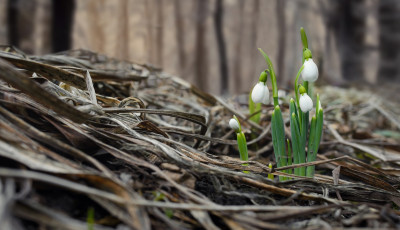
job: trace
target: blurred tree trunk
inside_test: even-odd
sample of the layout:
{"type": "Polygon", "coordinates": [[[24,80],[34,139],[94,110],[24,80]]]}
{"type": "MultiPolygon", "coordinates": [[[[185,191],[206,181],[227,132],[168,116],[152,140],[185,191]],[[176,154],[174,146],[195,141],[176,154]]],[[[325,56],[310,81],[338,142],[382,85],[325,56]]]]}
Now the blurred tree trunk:
{"type": "Polygon", "coordinates": [[[400,69],[400,5],[400,1],[386,0],[379,0],[378,16],[379,26],[380,30],[379,37],[379,45],[380,60],[379,67],[379,80],[394,81],[399,79],[400,69]]]}
{"type": "Polygon", "coordinates": [[[330,29],[332,29],[335,35],[335,39],[338,45],[341,63],[342,73],[346,80],[354,81],[363,77],[363,59],[365,32],[366,27],[365,18],[365,1],[361,0],[355,0],[351,1],[345,0],[342,0],[333,2],[332,12],[330,14],[330,18],[328,24],[330,29]]]}
{"type": "MultiPolygon", "coordinates": [[[[260,7],[260,0],[253,0],[252,10],[252,14],[251,30],[250,35],[251,33],[251,37],[249,45],[249,50],[256,49],[257,49],[256,44],[257,46],[258,28],[259,17],[260,7]]],[[[244,76],[247,78],[252,78],[250,79],[258,78],[256,72],[259,71],[254,68],[251,68],[250,71],[249,76],[244,76]]],[[[260,58],[260,56],[252,55],[251,58],[251,64],[256,63],[256,59],[260,58]]]]}
{"type": "Polygon", "coordinates": [[[233,77],[234,83],[234,92],[240,92],[243,90],[242,87],[242,78],[243,80],[241,64],[242,63],[241,59],[242,59],[241,55],[242,49],[243,36],[244,18],[244,0],[238,0],[239,16],[237,19],[238,20],[237,25],[237,39],[235,45],[234,62],[233,69],[234,69],[233,73],[233,77]]]}
{"type": "Polygon", "coordinates": [[[179,72],[181,76],[182,77],[184,69],[185,69],[186,62],[185,57],[185,45],[184,34],[183,19],[181,15],[181,1],[179,0],[174,0],[175,28],[176,26],[175,34],[178,53],[179,72]]]}
{"type": "Polygon", "coordinates": [[[18,47],[19,45],[19,41],[18,28],[18,19],[19,11],[18,7],[20,0],[8,0],[7,3],[7,18],[8,38],[9,44],[18,47]],[[15,28],[13,29],[10,28],[15,28]]]}
{"type": "Polygon", "coordinates": [[[164,19],[163,10],[163,0],[158,0],[157,3],[157,23],[156,48],[156,64],[160,66],[161,68],[163,65],[163,44],[164,32],[163,23],[164,19]]]}
{"type": "Polygon", "coordinates": [[[98,51],[102,51],[105,49],[106,43],[106,38],[107,34],[105,33],[104,32],[104,27],[102,24],[102,19],[101,21],[102,16],[101,11],[97,9],[99,9],[104,8],[104,4],[105,4],[103,0],[99,1],[90,1],[89,0],[87,17],[89,25],[89,31],[90,37],[94,38],[96,39],[91,39],[93,49],[98,51]]]}
{"type": "Polygon", "coordinates": [[[220,64],[219,68],[220,70],[220,93],[225,94],[227,93],[228,89],[228,75],[227,56],[226,51],[225,40],[223,32],[223,19],[224,15],[223,2],[222,0],[216,0],[215,4],[216,4],[215,8],[214,19],[214,26],[215,30],[218,49],[220,64]]]}
{"type": "Polygon", "coordinates": [[[207,48],[205,43],[206,19],[208,12],[208,0],[197,1],[197,20],[196,27],[195,50],[195,80],[198,87],[203,90],[207,90],[208,84],[208,77],[207,75],[208,71],[207,48]]]}
{"type": "Polygon", "coordinates": [[[33,41],[35,24],[33,19],[35,14],[35,2],[28,0],[8,0],[8,4],[7,8],[8,14],[7,18],[8,20],[8,36],[9,44],[17,47],[23,51],[27,53],[33,53],[33,41]]]}
{"type": "Polygon", "coordinates": [[[284,64],[285,56],[286,36],[286,26],[285,5],[285,1],[280,0],[276,0],[277,19],[278,35],[278,53],[277,70],[277,75],[284,79],[284,71],[285,67],[284,64]]]}
{"type": "Polygon", "coordinates": [[[74,13],[75,5],[75,0],[61,0],[63,1],[56,0],[51,1],[53,5],[52,14],[53,19],[52,22],[52,48],[53,52],[57,52],[62,51],[69,50],[71,46],[71,39],[72,25],[74,13]]]}
{"type": "Polygon", "coordinates": [[[154,63],[153,44],[153,32],[152,25],[153,27],[152,18],[153,18],[152,15],[153,15],[151,9],[152,9],[152,5],[150,0],[145,0],[145,12],[146,18],[147,36],[146,42],[147,52],[148,62],[150,63],[154,63]]]}
{"type": "Polygon", "coordinates": [[[120,40],[117,44],[117,49],[118,49],[120,53],[120,57],[121,57],[126,60],[130,59],[129,58],[129,18],[128,9],[129,11],[128,4],[128,0],[122,0],[121,2],[120,0],[119,11],[119,24],[118,28],[119,36],[118,36],[120,40]]]}

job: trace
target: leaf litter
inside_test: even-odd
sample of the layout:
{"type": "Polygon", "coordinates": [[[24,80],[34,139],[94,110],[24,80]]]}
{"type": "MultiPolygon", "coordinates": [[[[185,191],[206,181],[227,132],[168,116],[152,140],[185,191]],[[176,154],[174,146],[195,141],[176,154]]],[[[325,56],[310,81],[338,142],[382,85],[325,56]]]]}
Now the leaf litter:
{"type": "MultiPolygon", "coordinates": [[[[87,50],[73,50],[55,54],[40,56],[27,55],[12,47],[3,46],[0,53],[0,220],[3,229],[88,229],[89,210],[94,209],[94,229],[278,229],[399,228],[400,183],[399,176],[400,146],[397,135],[400,131],[400,106],[366,90],[325,87],[317,88],[321,93],[326,113],[323,139],[317,161],[280,168],[267,168],[273,157],[269,122],[272,110],[271,106],[262,107],[261,124],[250,121],[246,101],[239,97],[225,99],[208,94],[185,81],[149,65],[116,60],[87,50]],[[233,133],[227,124],[233,114],[239,118],[248,140],[250,159],[248,166],[242,166],[233,133]],[[269,180],[267,174],[288,175],[279,170],[310,165],[316,165],[315,178],[292,176],[292,180],[281,182],[269,180]],[[256,133],[255,139],[251,140],[251,132],[256,133]]],[[[284,119],[288,122],[288,96],[282,98],[284,119]]]]}

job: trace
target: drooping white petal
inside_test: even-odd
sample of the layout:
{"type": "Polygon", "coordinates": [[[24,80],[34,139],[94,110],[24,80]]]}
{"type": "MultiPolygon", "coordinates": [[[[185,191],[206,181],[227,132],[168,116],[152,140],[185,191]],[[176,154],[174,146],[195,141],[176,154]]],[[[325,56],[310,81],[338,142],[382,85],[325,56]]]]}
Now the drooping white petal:
{"type": "Polygon", "coordinates": [[[252,91],[251,97],[254,103],[259,103],[263,102],[264,94],[265,96],[264,90],[265,92],[266,87],[263,82],[258,82],[254,87],[252,91]]]}
{"type": "Polygon", "coordinates": [[[302,111],[303,112],[305,113],[311,111],[313,107],[313,102],[311,98],[305,93],[301,95],[300,96],[299,102],[300,106],[300,107],[302,111]]]}
{"type": "Polygon", "coordinates": [[[263,86],[265,87],[264,92],[263,98],[262,99],[262,103],[266,105],[269,103],[269,90],[267,86],[263,86]]]}
{"type": "Polygon", "coordinates": [[[239,123],[238,123],[236,119],[232,118],[231,120],[230,118],[229,125],[234,131],[235,129],[235,131],[240,129],[239,123]]]}
{"type": "Polygon", "coordinates": [[[311,58],[307,60],[306,59],[304,63],[304,67],[302,73],[302,77],[304,81],[314,82],[318,79],[319,71],[318,73],[318,68],[317,66],[311,58]]]}

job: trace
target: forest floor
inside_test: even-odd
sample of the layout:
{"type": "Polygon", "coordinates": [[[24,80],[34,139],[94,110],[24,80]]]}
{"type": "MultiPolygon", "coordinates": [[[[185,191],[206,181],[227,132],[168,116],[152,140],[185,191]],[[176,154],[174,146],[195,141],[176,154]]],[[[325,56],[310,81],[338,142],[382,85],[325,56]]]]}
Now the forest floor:
{"type": "MultiPolygon", "coordinates": [[[[281,175],[274,167],[272,171],[266,166],[274,160],[270,129],[272,106],[263,106],[260,125],[248,120],[247,98],[243,95],[227,100],[205,93],[181,79],[163,72],[149,65],[118,61],[89,51],[79,50],[44,56],[30,56],[4,46],[0,55],[0,222],[3,229],[120,229],[340,229],[344,228],[395,229],[400,227],[399,209],[400,203],[400,105],[369,90],[323,86],[314,89],[320,93],[325,115],[323,137],[316,163],[316,174],[314,178],[295,177],[284,182],[268,179],[268,174],[281,175]],[[248,140],[249,152],[249,166],[241,166],[233,130],[228,127],[228,121],[234,114],[239,118],[248,140]]],[[[288,120],[288,103],[291,91],[281,98],[284,119],[288,120]]]]}

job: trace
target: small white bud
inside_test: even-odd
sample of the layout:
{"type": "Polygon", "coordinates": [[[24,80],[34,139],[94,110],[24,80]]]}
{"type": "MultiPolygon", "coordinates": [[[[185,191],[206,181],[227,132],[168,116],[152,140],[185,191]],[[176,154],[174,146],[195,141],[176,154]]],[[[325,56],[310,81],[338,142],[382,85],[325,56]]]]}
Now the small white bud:
{"type": "Polygon", "coordinates": [[[300,107],[302,111],[303,112],[305,113],[311,111],[313,107],[313,102],[311,98],[305,93],[301,95],[300,96],[299,102],[300,106],[300,107]]]}
{"type": "Polygon", "coordinates": [[[269,90],[267,86],[262,82],[258,82],[253,88],[251,96],[254,103],[259,103],[268,104],[269,100],[269,90]]]}
{"type": "Polygon", "coordinates": [[[239,124],[236,119],[232,118],[231,120],[230,118],[229,125],[232,129],[236,131],[239,130],[240,130],[240,128],[239,124]]]}
{"type": "Polygon", "coordinates": [[[305,60],[304,65],[304,67],[302,73],[302,79],[305,81],[314,82],[318,79],[319,71],[318,73],[318,68],[317,66],[311,58],[307,59],[309,60],[305,60]]]}

